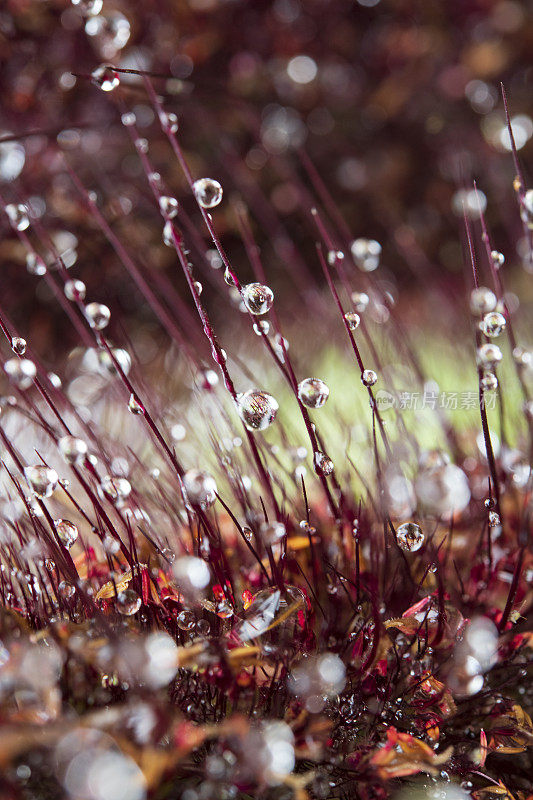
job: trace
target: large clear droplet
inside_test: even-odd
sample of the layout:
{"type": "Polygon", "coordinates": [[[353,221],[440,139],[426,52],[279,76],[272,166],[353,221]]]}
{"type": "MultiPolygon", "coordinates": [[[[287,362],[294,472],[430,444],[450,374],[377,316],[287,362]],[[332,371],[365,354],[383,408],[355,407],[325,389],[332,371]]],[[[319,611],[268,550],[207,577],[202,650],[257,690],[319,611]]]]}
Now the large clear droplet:
{"type": "Polygon", "coordinates": [[[423,544],[425,538],[420,526],[415,523],[408,522],[402,524],[397,528],[396,533],[397,542],[401,549],[411,552],[417,551],[423,544]]]}
{"type": "Polygon", "coordinates": [[[261,315],[267,313],[271,308],[273,303],[274,295],[272,291],[269,287],[259,283],[251,283],[243,287],[242,294],[244,304],[250,313],[254,315],[261,315]]]}
{"type": "Polygon", "coordinates": [[[44,465],[27,466],[24,470],[25,476],[32,490],[37,497],[42,498],[50,497],[57,487],[59,479],[57,472],[55,470],[44,465]]]}
{"type": "Polygon", "coordinates": [[[237,397],[237,408],[239,415],[249,430],[264,430],[274,422],[279,406],[274,397],[266,392],[258,390],[250,390],[242,394],[237,397]]]}
{"type": "Polygon", "coordinates": [[[58,537],[62,543],[67,549],[71,548],[78,538],[78,529],[75,524],[67,520],[61,519],[57,519],[54,523],[58,537]]]}
{"type": "Polygon", "coordinates": [[[308,407],[316,409],[322,407],[326,402],[329,396],[329,389],[325,382],[318,378],[306,378],[298,386],[298,396],[302,403],[308,407]]]}
{"type": "Polygon", "coordinates": [[[83,463],[88,452],[88,448],[85,441],[72,435],[66,435],[59,440],[58,445],[62,455],[69,464],[74,464],[79,465],[83,463]]]}
{"type": "Polygon", "coordinates": [[[223,192],[221,184],[216,180],[209,178],[203,178],[194,182],[193,186],[193,190],[199,205],[206,209],[215,207],[222,201],[223,192]]]}

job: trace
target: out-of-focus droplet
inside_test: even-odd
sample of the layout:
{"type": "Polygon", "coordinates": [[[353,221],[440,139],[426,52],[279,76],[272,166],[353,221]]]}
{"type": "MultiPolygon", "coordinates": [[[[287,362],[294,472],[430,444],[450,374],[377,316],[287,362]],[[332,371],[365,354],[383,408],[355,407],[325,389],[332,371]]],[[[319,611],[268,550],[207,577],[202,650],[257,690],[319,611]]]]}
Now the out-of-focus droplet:
{"type": "Polygon", "coordinates": [[[401,549],[411,552],[414,552],[420,549],[424,542],[425,537],[419,525],[411,522],[401,524],[397,529],[396,534],[397,542],[401,549]]]}
{"type": "Polygon", "coordinates": [[[379,264],[382,248],[380,244],[375,240],[363,238],[358,238],[352,242],[350,248],[352,256],[355,262],[360,269],[365,272],[370,272],[376,270],[379,264]]]}
{"type": "Polygon", "coordinates": [[[88,451],[88,447],[85,441],[72,435],[67,435],[59,439],[58,446],[65,460],[70,464],[80,465],[84,461],[88,451]]]}
{"type": "Polygon", "coordinates": [[[111,314],[110,310],[106,305],[96,302],[90,302],[85,309],[85,314],[91,328],[99,331],[107,327],[110,320],[111,314]]]}
{"type": "Polygon", "coordinates": [[[362,313],[367,309],[370,301],[369,295],[363,292],[355,291],[351,295],[351,299],[354,305],[355,312],[362,313]]]}
{"type": "Polygon", "coordinates": [[[129,353],[122,348],[112,348],[110,353],[106,350],[100,350],[98,353],[98,364],[100,368],[100,372],[105,375],[115,376],[119,374],[119,370],[127,376],[131,368],[131,357],[129,353]],[[115,361],[117,362],[118,366],[116,366],[115,361]]]}
{"type": "Polygon", "coordinates": [[[498,386],[498,380],[496,376],[493,372],[486,371],[483,376],[481,380],[481,386],[484,391],[494,391],[498,386]]]}
{"type": "Polygon", "coordinates": [[[272,546],[282,540],[286,535],[286,530],[285,525],[281,522],[277,521],[272,523],[268,522],[262,523],[260,527],[260,537],[264,544],[268,546],[272,546]]]}
{"type": "Polygon", "coordinates": [[[261,320],[253,324],[253,329],[257,336],[268,335],[270,329],[270,325],[268,321],[265,320],[261,320]]]}
{"type": "Polygon", "coordinates": [[[73,6],[79,10],[84,16],[94,16],[99,14],[102,9],[103,5],[103,0],[71,0],[73,6]]]}
{"type": "Polygon", "coordinates": [[[179,126],[178,118],[176,114],[172,112],[168,112],[161,111],[159,116],[162,125],[166,129],[173,133],[177,133],[179,126]]]}
{"type": "MultiPolygon", "coordinates": [[[[15,180],[21,172],[25,163],[25,150],[21,143],[17,141],[0,141],[0,181],[4,182],[9,182],[15,180]]],[[[0,134],[0,138],[10,138],[11,132],[3,130],[0,134]]]]}
{"type": "Polygon", "coordinates": [[[27,343],[25,339],[21,337],[15,336],[11,340],[11,348],[13,352],[17,355],[23,355],[26,351],[27,343]]]}
{"type": "Polygon", "coordinates": [[[51,496],[57,487],[59,479],[57,472],[53,469],[40,464],[26,467],[24,471],[25,476],[34,494],[39,498],[47,498],[51,496]]]}
{"type": "Polygon", "coordinates": [[[103,91],[110,92],[120,85],[120,81],[119,74],[109,66],[102,64],[91,73],[91,81],[103,91]]]}
{"type": "Polygon", "coordinates": [[[193,185],[193,191],[200,206],[206,209],[216,207],[222,201],[223,191],[221,184],[216,180],[209,178],[201,178],[203,179],[196,180],[193,185]]]}
{"type": "Polygon", "coordinates": [[[123,591],[118,593],[116,600],[116,608],[119,613],[125,616],[131,616],[137,613],[142,605],[142,601],[139,595],[132,589],[126,589],[123,591]]]}
{"type": "Polygon", "coordinates": [[[78,537],[78,529],[76,525],[68,520],[60,519],[56,519],[54,523],[58,537],[64,546],[68,549],[75,543],[78,537]]]}
{"type": "Polygon", "coordinates": [[[496,269],[500,269],[505,263],[505,258],[504,254],[496,250],[491,250],[491,258],[494,265],[496,269]]]}
{"type": "Polygon", "coordinates": [[[119,504],[129,496],[132,490],[131,484],[126,478],[114,476],[106,475],[102,479],[97,489],[99,495],[106,498],[115,504],[119,504]]]}
{"type": "Polygon", "coordinates": [[[27,206],[24,204],[9,204],[4,208],[7,214],[13,227],[17,230],[21,232],[25,231],[30,226],[30,220],[27,206]]]}
{"type": "Polygon", "coordinates": [[[310,408],[321,408],[326,402],[329,396],[329,388],[324,381],[318,378],[306,378],[298,386],[298,396],[301,402],[306,406],[310,408]]]}
{"type": "Polygon", "coordinates": [[[66,599],[70,599],[75,593],[75,586],[71,583],[64,580],[59,583],[58,588],[59,593],[62,597],[66,599]]]}
{"type": "Polygon", "coordinates": [[[256,282],[244,286],[242,290],[242,296],[244,304],[250,313],[254,315],[261,315],[267,313],[272,306],[274,297],[272,290],[267,286],[256,282]]]}
{"type": "Polygon", "coordinates": [[[184,488],[188,499],[190,503],[204,507],[212,505],[216,499],[217,485],[215,479],[206,471],[195,469],[191,469],[186,472],[183,477],[184,488]]]}
{"type": "Polygon", "coordinates": [[[485,369],[490,370],[502,360],[502,354],[500,348],[496,345],[491,343],[487,343],[480,346],[477,351],[477,363],[485,369]]]}
{"type": "Polygon", "coordinates": [[[46,274],[47,270],[46,266],[42,258],[32,251],[26,254],[26,266],[28,273],[36,276],[40,277],[46,274]]]}
{"type": "Polygon", "coordinates": [[[65,296],[71,301],[84,301],[86,294],[86,286],[84,282],[78,279],[72,279],[65,282],[64,289],[65,296]]]}
{"type": "Polygon", "coordinates": [[[171,196],[161,196],[159,199],[159,203],[161,211],[165,217],[169,218],[173,218],[177,215],[179,206],[176,198],[171,196]]]}
{"type": "Polygon", "coordinates": [[[202,594],[209,584],[211,579],[210,571],[206,562],[202,559],[192,556],[183,556],[176,559],[173,565],[173,573],[178,585],[180,591],[189,596],[195,597],[202,594]]]}
{"type": "Polygon", "coordinates": [[[36,366],[31,360],[27,359],[12,358],[5,362],[4,366],[4,370],[10,381],[21,390],[25,390],[31,386],[36,375],[36,366]]]}
{"type": "Polygon", "coordinates": [[[237,410],[241,418],[249,430],[264,430],[274,422],[279,406],[274,397],[266,392],[258,390],[250,390],[238,396],[237,401],[237,410]]]}
{"type": "Polygon", "coordinates": [[[473,315],[483,315],[494,310],[497,303],[497,298],[493,291],[486,287],[478,287],[471,292],[470,299],[470,308],[473,315]]]}

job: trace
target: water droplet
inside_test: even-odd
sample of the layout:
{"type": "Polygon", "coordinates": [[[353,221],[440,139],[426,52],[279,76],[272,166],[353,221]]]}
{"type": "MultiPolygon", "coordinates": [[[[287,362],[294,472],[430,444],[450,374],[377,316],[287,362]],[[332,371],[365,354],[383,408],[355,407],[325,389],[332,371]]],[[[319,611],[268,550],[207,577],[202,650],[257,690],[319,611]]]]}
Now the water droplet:
{"type": "Polygon", "coordinates": [[[370,301],[369,295],[363,292],[355,291],[351,295],[351,299],[354,305],[355,312],[362,313],[367,309],[370,301]]]}
{"type": "Polygon", "coordinates": [[[99,14],[102,9],[103,5],[103,0],[71,0],[73,6],[77,8],[84,16],[94,16],[99,14]]]}
{"type": "Polygon", "coordinates": [[[471,292],[470,301],[470,308],[473,315],[483,315],[495,309],[497,302],[497,298],[493,291],[486,287],[478,287],[471,292]]]}
{"type": "Polygon", "coordinates": [[[44,465],[27,466],[24,470],[25,476],[33,492],[39,498],[46,498],[51,496],[57,487],[59,478],[56,471],[44,465]]]}
{"type": "Polygon", "coordinates": [[[6,213],[8,216],[13,227],[20,232],[24,231],[29,227],[30,223],[27,206],[23,204],[8,204],[5,208],[6,213]]]}
{"type": "Polygon", "coordinates": [[[131,413],[135,415],[143,415],[145,412],[144,408],[140,402],[136,398],[133,392],[130,396],[128,403],[128,408],[131,413]]]}
{"type": "Polygon", "coordinates": [[[118,593],[116,600],[116,608],[119,613],[125,616],[131,616],[137,613],[142,605],[142,601],[138,594],[132,589],[126,589],[123,591],[118,593]]]}
{"type": "Polygon", "coordinates": [[[274,422],[279,406],[274,397],[266,392],[258,390],[250,390],[238,396],[237,401],[237,410],[239,415],[249,430],[264,430],[274,422]]]}
{"type": "Polygon", "coordinates": [[[136,115],[132,112],[126,112],[122,114],[121,119],[122,124],[126,127],[134,126],[136,122],[136,115]]]}
{"type": "Polygon", "coordinates": [[[350,248],[352,256],[356,264],[362,271],[369,272],[374,271],[379,265],[382,248],[380,244],[375,240],[363,238],[358,238],[352,242],[350,248]]]}
{"type": "Polygon", "coordinates": [[[54,523],[58,537],[64,546],[68,549],[74,544],[78,537],[78,527],[69,521],[62,519],[56,519],[54,523]]]}
{"type": "Polygon", "coordinates": [[[487,370],[484,374],[481,380],[481,386],[484,391],[494,391],[498,386],[498,380],[495,374],[487,370]]]}
{"type": "Polygon", "coordinates": [[[502,313],[495,311],[486,314],[483,319],[482,328],[485,335],[491,338],[497,337],[505,330],[506,324],[506,320],[502,313]]]}
{"type": "Polygon", "coordinates": [[[401,524],[397,529],[396,534],[397,542],[401,549],[411,552],[417,551],[423,544],[425,537],[419,525],[411,522],[401,524]]]}
{"type": "Polygon", "coordinates": [[[40,277],[46,274],[47,270],[46,266],[43,260],[37,254],[33,252],[29,252],[26,257],[26,266],[28,273],[40,277]]]}
{"type": "Polygon", "coordinates": [[[491,258],[495,268],[500,269],[504,265],[505,261],[505,256],[500,252],[496,250],[491,250],[491,258]]]}
{"type": "Polygon", "coordinates": [[[109,555],[114,555],[119,552],[120,546],[120,541],[114,537],[110,534],[106,534],[102,541],[102,545],[105,552],[109,555]]]}
{"type": "Polygon", "coordinates": [[[283,596],[279,589],[272,587],[258,591],[247,603],[244,620],[235,630],[236,634],[243,642],[263,636],[269,632],[277,636],[284,633],[291,637],[294,627],[294,615],[300,610],[305,608],[305,599],[301,590],[296,587],[285,585],[283,596]],[[292,609],[290,616],[286,616],[288,608],[292,609]],[[277,619],[281,619],[280,623],[276,625],[277,619]]]}
{"type": "Polygon", "coordinates": [[[84,301],[86,294],[86,286],[84,282],[78,279],[72,279],[65,282],[64,289],[65,296],[71,301],[84,301]]]}
{"type": "Polygon", "coordinates": [[[198,297],[202,294],[203,289],[203,285],[198,281],[194,281],[193,283],[194,289],[198,297]]]}
{"type": "Polygon", "coordinates": [[[188,631],[192,629],[195,625],[196,620],[193,612],[189,610],[182,610],[177,617],[177,623],[179,628],[184,631],[188,631]]]}
{"type": "Polygon", "coordinates": [[[100,372],[105,375],[115,376],[120,373],[117,367],[116,368],[113,358],[117,362],[118,366],[122,372],[126,375],[128,374],[131,368],[131,357],[127,351],[122,348],[112,348],[111,351],[112,355],[106,350],[102,350],[98,352],[98,364],[100,368],[100,372]]]}
{"type": "Polygon", "coordinates": [[[132,489],[131,485],[127,479],[123,477],[118,477],[107,475],[102,478],[102,479],[97,488],[98,493],[101,498],[106,498],[115,504],[119,504],[130,495],[132,489]]]}
{"type": "Polygon", "coordinates": [[[347,323],[350,330],[354,330],[358,328],[360,324],[360,316],[354,311],[350,311],[345,313],[344,317],[347,323]]]}
{"type": "Polygon", "coordinates": [[[118,73],[106,65],[102,64],[91,73],[91,81],[103,91],[108,92],[112,91],[119,85],[120,81],[118,73]]]}
{"type": "Polygon", "coordinates": [[[171,112],[167,112],[161,111],[159,116],[162,126],[166,129],[173,133],[177,133],[179,126],[178,118],[176,114],[171,112]]]}
{"type": "Polygon", "coordinates": [[[208,472],[196,469],[191,469],[186,472],[183,477],[184,488],[189,502],[196,505],[209,506],[213,504],[216,499],[217,485],[215,480],[208,472]]]}
{"type": "Polygon", "coordinates": [[[243,302],[250,313],[254,315],[259,315],[267,313],[272,306],[274,297],[272,290],[267,286],[257,283],[251,283],[243,287],[242,292],[243,302]]]}
{"type": "Polygon", "coordinates": [[[206,209],[216,207],[221,202],[223,194],[222,187],[218,181],[208,178],[203,178],[194,182],[193,187],[193,191],[200,206],[206,209]]]}
{"type": "Polygon", "coordinates": [[[26,351],[27,343],[25,339],[21,337],[15,336],[11,340],[11,348],[14,353],[18,355],[23,355],[26,351]]]}
{"type": "Polygon", "coordinates": [[[365,369],[362,374],[362,381],[365,386],[370,387],[376,384],[378,377],[375,371],[370,369],[365,369]]]}
{"type": "Polygon", "coordinates": [[[171,196],[161,196],[159,199],[159,203],[161,211],[165,217],[169,218],[173,218],[177,215],[179,206],[176,198],[171,196]]]}
{"type": "Polygon", "coordinates": [[[300,382],[298,386],[298,396],[301,402],[306,406],[310,408],[321,408],[326,402],[329,396],[329,389],[325,382],[318,378],[307,378],[300,382]]]}
{"type": "Polygon", "coordinates": [[[210,583],[211,577],[209,568],[206,562],[202,559],[192,556],[182,556],[175,561],[173,565],[173,573],[179,588],[184,594],[195,596],[202,593],[210,583]]]}
{"type": "Polygon", "coordinates": [[[196,631],[199,636],[204,636],[204,637],[208,635],[210,631],[210,625],[208,621],[204,619],[200,619],[196,624],[196,631]]]}
{"type": "Polygon", "coordinates": [[[63,580],[59,584],[58,589],[59,593],[63,598],[68,599],[72,597],[75,593],[75,587],[72,583],[63,580]]]}
{"type": "Polygon", "coordinates": [[[96,45],[102,57],[109,60],[114,59],[119,51],[126,45],[130,37],[130,24],[126,17],[121,13],[117,11],[111,11],[103,15],[90,16],[87,20],[85,26],[85,30],[88,36],[94,37],[96,45]]]}
{"type": "Polygon", "coordinates": [[[253,324],[253,329],[256,335],[260,336],[264,335],[268,335],[270,329],[270,325],[268,321],[264,320],[261,320],[253,324]]]}
{"type": "Polygon", "coordinates": [[[87,443],[83,440],[71,435],[67,435],[59,439],[58,446],[65,460],[70,464],[74,464],[79,465],[83,463],[88,451],[87,443]]]}
{"type": "Polygon", "coordinates": [[[500,348],[496,345],[491,343],[487,343],[480,346],[477,351],[477,363],[485,369],[490,370],[502,360],[502,354],[500,348]]]}
{"type": "Polygon", "coordinates": [[[30,387],[36,375],[36,366],[31,360],[27,359],[12,358],[5,362],[4,366],[4,370],[10,381],[12,383],[20,389],[24,390],[30,387]]]}
{"type": "Polygon", "coordinates": [[[499,514],[495,511],[491,510],[488,515],[488,523],[490,527],[495,527],[500,526],[501,522],[499,514]]]}
{"type": "Polygon", "coordinates": [[[272,546],[282,540],[286,535],[286,530],[285,525],[281,522],[277,521],[272,523],[266,522],[262,523],[260,527],[260,533],[263,543],[268,546],[272,546]]]}
{"type": "Polygon", "coordinates": [[[85,307],[85,315],[89,323],[90,327],[96,330],[103,330],[109,324],[111,313],[108,307],[102,303],[92,302],[85,307]]]}
{"type": "Polygon", "coordinates": [[[332,460],[323,452],[317,451],[314,455],[314,462],[315,472],[319,475],[327,476],[331,474],[334,470],[334,464],[332,460]]]}
{"type": "Polygon", "coordinates": [[[337,261],[342,261],[344,258],[344,253],[341,251],[329,250],[327,256],[328,263],[331,267],[335,265],[337,261]]]}
{"type": "Polygon", "coordinates": [[[163,228],[163,243],[168,247],[174,247],[174,241],[173,226],[170,220],[167,220],[163,228]]]}

